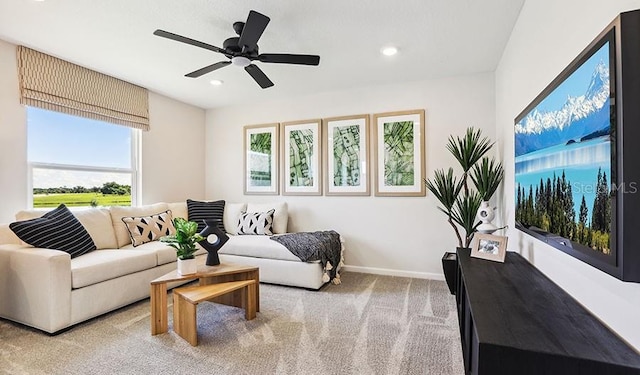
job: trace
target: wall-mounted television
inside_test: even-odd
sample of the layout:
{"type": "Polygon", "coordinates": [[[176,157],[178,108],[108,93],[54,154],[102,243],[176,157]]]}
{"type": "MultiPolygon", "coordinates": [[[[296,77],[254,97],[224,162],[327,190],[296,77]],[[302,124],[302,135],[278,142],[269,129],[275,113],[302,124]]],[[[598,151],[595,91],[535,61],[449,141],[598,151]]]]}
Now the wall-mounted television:
{"type": "Polygon", "coordinates": [[[515,216],[516,228],[624,281],[640,282],[640,44],[637,37],[640,33],[640,10],[621,14],[554,79],[515,119],[514,139],[515,165],[515,216]]]}

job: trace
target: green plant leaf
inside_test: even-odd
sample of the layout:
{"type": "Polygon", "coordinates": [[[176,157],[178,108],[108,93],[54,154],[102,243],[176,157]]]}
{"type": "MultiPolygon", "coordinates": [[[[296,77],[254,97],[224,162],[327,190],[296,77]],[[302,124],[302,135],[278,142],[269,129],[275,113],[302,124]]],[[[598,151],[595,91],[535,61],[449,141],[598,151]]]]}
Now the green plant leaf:
{"type": "Polygon", "coordinates": [[[472,127],[469,127],[466,132],[464,138],[450,136],[446,147],[449,150],[459,163],[462,168],[464,173],[467,174],[474,164],[482,158],[491,148],[494,144],[486,137],[482,137],[482,132],[480,129],[476,130],[472,127]]]}
{"type": "Polygon", "coordinates": [[[463,187],[463,180],[457,180],[453,173],[453,168],[449,168],[446,173],[442,170],[435,170],[433,180],[424,179],[424,181],[427,187],[436,198],[438,199],[442,206],[437,206],[438,209],[447,215],[448,221],[452,227],[459,243],[459,247],[462,247],[462,240],[458,229],[452,219],[452,208],[463,187]]]}
{"type": "Polygon", "coordinates": [[[441,169],[435,171],[433,180],[425,180],[426,186],[430,191],[442,205],[441,210],[449,216],[456,199],[459,194],[462,187],[462,181],[457,180],[453,173],[453,168],[449,168],[446,173],[441,169]]]}
{"type": "Polygon", "coordinates": [[[178,217],[171,220],[176,230],[176,234],[162,237],[159,240],[168,244],[176,249],[176,254],[179,259],[190,259],[194,258],[194,254],[197,249],[196,244],[204,239],[197,231],[197,222],[189,221],[183,218],[178,217]]]}
{"type": "Polygon", "coordinates": [[[477,212],[482,202],[482,198],[480,194],[474,191],[470,191],[468,194],[457,197],[456,201],[452,210],[452,216],[453,221],[462,227],[465,232],[465,247],[468,247],[471,241],[473,234],[480,223],[480,221],[476,221],[477,212]]]}
{"type": "Polygon", "coordinates": [[[481,163],[474,165],[470,176],[474,185],[484,201],[489,201],[496,191],[502,181],[504,174],[502,163],[496,162],[493,158],[483,157],[481,163]]]}
{"type": "Polygon", "coordinates": [[[170,243],[174,243],[178,242],[175,235],[171,235],[167,236],[164,236],[159,239],[162,242],[170,243]]]}

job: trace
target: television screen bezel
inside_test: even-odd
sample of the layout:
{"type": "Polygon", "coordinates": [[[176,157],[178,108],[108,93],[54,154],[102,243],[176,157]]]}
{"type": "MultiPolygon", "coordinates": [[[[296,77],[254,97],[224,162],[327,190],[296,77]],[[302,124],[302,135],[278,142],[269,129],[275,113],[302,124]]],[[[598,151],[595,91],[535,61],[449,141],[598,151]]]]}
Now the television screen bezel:
{"type": "MultiPolygon", "coordinates": [[[[617,148],[620,142],[617,137],[621,133],[619,128],[621,124],[618,120],[618,109],[617,90],[619,63],[620,59],[617,38],[617,29],[615,21],[601,33],[514,119],[514,126],[518,123],[557,88],[609,41],[610,110],[611,126],[611,164],[610,185],[619,186],[618,176],[620,164],[617,157],[620,153],[617,148]]],[[[612,189],[611,200],[611,232],[610,236],[611,254],[607,255],[596,251],[585,246],[562,237],[557,234],[525,227],[516,221],[514,226],[519,230],[545,243],[603,271],[620,278],[621,274],[619,266],[620,254],[618,243],[618,225],[620,219],[617,214],[618,195],[616,189],[612,189]]],[[[517,185],[514,168],[514,189],[517,185]]]]}

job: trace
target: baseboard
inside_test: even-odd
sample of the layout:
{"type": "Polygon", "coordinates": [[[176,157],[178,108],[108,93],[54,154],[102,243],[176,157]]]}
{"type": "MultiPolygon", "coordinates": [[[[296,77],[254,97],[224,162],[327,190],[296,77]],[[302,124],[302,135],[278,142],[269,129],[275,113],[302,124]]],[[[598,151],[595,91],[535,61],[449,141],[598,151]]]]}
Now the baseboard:
{"type": "Polygon", "coordinates": [[[341,270],[354,272],[393,276],[416,278],[436,280],[445,281],[443,273],[431,273],[425,272],[407,271],[390,269],[367,267],[344,265],[341,270]]]}

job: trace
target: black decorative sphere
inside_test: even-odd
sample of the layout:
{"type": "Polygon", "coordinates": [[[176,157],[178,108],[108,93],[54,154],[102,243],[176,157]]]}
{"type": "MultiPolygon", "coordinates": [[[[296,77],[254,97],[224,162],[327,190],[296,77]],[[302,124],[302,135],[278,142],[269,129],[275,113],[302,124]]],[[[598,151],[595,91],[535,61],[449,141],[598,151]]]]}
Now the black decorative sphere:
{"type": "Polygon", "coordinates": [[[217,253],[220,248],[227,242],[229,238],[225,232],[219,227],[222,225],[221,220],[204,219],[205,227],[199,234],[205,238],[201,241],[199,243],[208,253],[206,261],[206,265],[210,266],[219,265],[220,261],[217,253]]]}

